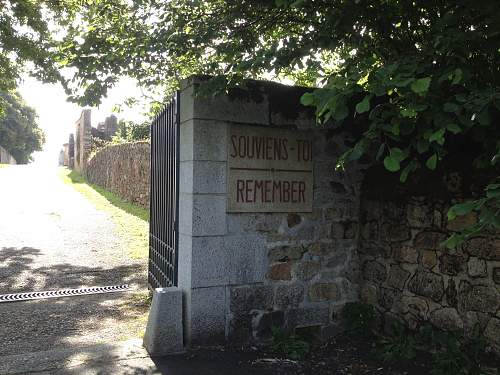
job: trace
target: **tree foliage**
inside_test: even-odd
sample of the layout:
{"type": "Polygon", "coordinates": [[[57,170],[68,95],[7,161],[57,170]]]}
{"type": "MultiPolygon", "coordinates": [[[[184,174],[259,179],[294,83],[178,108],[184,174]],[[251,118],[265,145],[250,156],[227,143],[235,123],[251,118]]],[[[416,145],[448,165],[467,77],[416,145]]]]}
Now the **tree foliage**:
{"type": "MultiPolygon", "coordinates": [[[[208,74],[218,77],[212,81],[225,85],[237,83],[245,78],[290,78],[298,84],[319,88],[301,98],[303,104],[315,107],[319,122],[333,121],[338,127],[352,127],[359,136],[355,145],[339,161],[340,168],[372,151],[389,172],[398,173],[402,182],[417,170],[440,171],[457,138],[469,139],[481,146],[479,152],[472,153],[474,170],[484,170],[493,176],[498,175],[497,162],[500,156],[498,121],[500,108],[500,2],[488,0],[417,0],[413,1],[399,0],[183,0],[169,1],[147,0],[87,0],[72,22],[69,16],[66,31],[53,57],[60,68],[69,68],[72,77],[64,82],[74,101],[95,105],[121,75],[135,77],[142,86],[175,88],[181,78],[194,74],[208,74]]],[[[449,218],[473,210],[477,211],[481,221],[466,236],[491,226],[500,226],[497,181],[493,179],[481,198],[465,206],[454,207],[449,218]]],[[[465,237],[455,236],[449,245],[455,245],[465,237]]]]}
{"type": "Polygon", "coordinates": [[[5,109],[2,117],[0,117],[0,145],[6,149],[16,160],[20,164],[28,163],[31,159],[31,154],[35,151],[40,151],[45,141],[45,137],[43,132],[37,125],[36,120],[37,116],[35,111],[24,103],[21,97],[16,94],[0,93],[0,98],[5,102],[5,109]]]}

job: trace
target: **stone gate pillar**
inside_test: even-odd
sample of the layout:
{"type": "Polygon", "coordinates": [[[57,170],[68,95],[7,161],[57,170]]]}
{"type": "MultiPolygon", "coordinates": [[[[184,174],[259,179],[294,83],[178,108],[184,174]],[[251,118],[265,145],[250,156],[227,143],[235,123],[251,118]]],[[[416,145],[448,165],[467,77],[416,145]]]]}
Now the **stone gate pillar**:
{"type": "Polygon", "coordinates": [[[361,174],[356,166],[346,173],[335,172],[336,159],[346,148],[347,135],[315,128],[314,113],[299,105],[299,99],[306,89],[263,82],[249,81],[244,89],[233,89],[230,94],[211,97],[197,95],[198,90],[205,82],[196,77],[185,82],[181,91],[180,144],[179,245],[179,287],[183,293],[184,335],[187,345],[212,344],[227,340],[240,341],[257,340],[269,337],[271,325],[293,330],[307,327],[324,336],[336,328],[337,311],[348,301],[358,298],[357,256],[359,189],[361,174]],[[240,163],[234,164],[234,147],[242,152],[240,163]],[[244,147],[253,147],[254,154],[243,153],[244,147]]]}

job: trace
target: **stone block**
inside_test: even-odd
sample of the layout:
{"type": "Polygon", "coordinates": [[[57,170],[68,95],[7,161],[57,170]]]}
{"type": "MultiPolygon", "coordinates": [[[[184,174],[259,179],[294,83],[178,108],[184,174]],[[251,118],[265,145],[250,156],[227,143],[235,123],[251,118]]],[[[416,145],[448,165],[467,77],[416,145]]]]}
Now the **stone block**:
{"type": "Polygon", "coordinates": [[[420,253],[420,257],[419,261],[425,268],[430,269],[434,268],[437,264],[437,256],[435,251],[429,250],[421,250],[420,253]]]}
{"type": "Polygon", "coordinates": [[[159,356],[181,352],[184,350],[183,337],[183,310],[182,291],[176,287],[158,288],[154,290],[153,297],[143,341],[144,346],[150,355],[155,356],[159,356]]]}
{"type": "MultiPolygon", "coordinates": [[[[192,180],[191,182],[192,186],[192,193],[197,194],[225,194],[227,191],[227,178],[226,171],[227,169],[226,162],[202,161],[195,161],[191,162],[183,162],[191,165],[193,169],[192,180]]],[[[189,186],[190,181],[186,181],[182,180],[181,183],[186,183],[186,186],[189,186]]]]}
{"type": "Polygon", "coordinates": [[[193,195],[191,194],[179,192],[179,230],[180,234],[189,235],[189,236],[193,235],[193,195]]]}
{"type": "Polygon", "coordinates": [[[315,242],[307,246],[307,250],[311,255],[318,256],[326,256],[330,254],[335,251],[335,248],[334,243],[326,242],[315,242]]]}
{"type": "Polygon", "coordinates": [[[303,327],[311,326],[316,325],[327,325],[331,322],[330,315],[330,307],[327,305],[323,306],[316,306],[293,309],[289,310],[286,315],[286,325],[288,328],[303,327]]]}
{"type": "Polygon", "coordinates": [[[494,286],[478,285],[472,285],[465,281],[461,281],[459,288],[459,308],[464,311],[475,311],[491,313],[495,313],[500,306],[500,294],[494,286]]]}
{"type": "Polygon", "coordinates": [[[376,221],[370,221],[365,223],[364,223],[361,230],[361,235],[363,239],[368,240],[377,240],[379,237],[379,231],[378,222],[376,221]]]}
{"type": "Polygon", "coordinates": [[[456,284],[453,278],[450,278],[448,281],[447,286],[445,291],[446,301],[448,305],[453,307],[457,307],[458,303],[458,293],[456,288],[456,284]]]}
{"type": "Polygon", "coordinates": [[[441,273],[449,275],[457,275],[462,272],[465,268],[466,261],[464,257],[457,255],[453,255],[445,253],[439,257],[439,268],[441,273]]]}
{"type": "Polygon", "coordinates": [[[453,220],[447,222],[447,229],[453,231],[461,231],[468,228],[472,227],[477,221],[477,215],[473,212],[472,212],[465,215],[458,216],[453,220]]]}
{"type": "Polygon", "coordinates": [[[432,273],[424,271],[419,271],[415,273],[408,283],[408,289],[415,294],[426,297],[430,298],[438,303],[441,300],[444,294],[444,290],[443,277],[439,275],[432,273]]]}
{"type": "Polygon", "coordinates": [[[469,240],[464,243],[464,249],[469,255],[485,259],[486,260],[500,261],[500,240],[491,238],[483,237],[477,237],[469,240]]]}
{"type": "Polygon", "coordinates": [[[487,275],[487,267],[486,263],[487,262],[482,259],[475,257],[471,257],[468,262],[467,265],[468,272],[469,276],[474,277],[486,277],[487,275]]]}
{"type": "Polygon", "coordinates": [[[413,321],[420,322],[428,320],[429,308],[428,303],[425,298],[418,297],[412,296],[405,296],[403,295],[394,308],[394,311],[399,314],[408,316],[413,321]]]}
{"type": "Polygon", "coordinates": [[[452,308],[441,308],[443,309],[438,309],[432,312],[430,316],[430,320],[433,325],[441,329],[450,331],[454,331],[458,330],[463,329],[463,322],[458,313],[456,309],[452,308]]]}
{"type": "Polygon", "coordinates": [[[192,194],[193,192],[193,161],[179,161],[179,193],[192,194]]]}
{"type": "Polygon", "coordinates": [[[194,123],[192,119],[180,125],[179,144],[179,158],[180,162],[186,161],[190,161],[194,160],[194,123]]]}
{"type": "Polygon", "coordinates": [[[224,246],[224,237],[192,237],[192,271],[191,275],[192,281],[192,287],[222,286],[228,284],[229,280],[230,270],[229,257],[224,246]]]}
{"type": "Polygon", "coordinates": [[[219,121],[211,121],[196,119],[194,122],[194,141],[195,147],[193,151],[193,159],[200,161],[218,161],[222,162],[227,161],[227,127],[228,125],[219,121]]]}
{"type": "Polygon", "coordinates": [[[181,124],[182,124],[189,120],[192,120],[194,116],[194,93],[193,84],[191,79],[187,80],[184,80],[181,85],[180,98],[180,120],[181,124]]]}
{"type": "Polygon", "coordinates": [[[300,245],[284,245],[278,246],[270,249],[268,254],[270,262],[285,262],[291,260],[297,260],[301,259],[303,255],[307,250],[304,246],[300,245]]]}
{"type": "Polygon", "coordinates": [[[304,286],[298,282],[294,284],[286,285],[277,285],[275,293],[275,305],[284,308],[289,308],[296,307],[303,302],[304,298],[304,286]]]}
{"type": "Polygon", "coordinates": [[[284,280],[291,280],[292,278],[291,273],[292,265],[294,265],[290,262],[285,262],[287,263],[276,263],[272,265],[268,273],[267,274],[267,278],[271,280],[277,281],[284,280]]]}
{"type": "Polygon", "coordinates": [[[381,229],[381,239],[388,242],[403,242],[409,240],[411,237],[411,232],[409,226],[405,224],[397,223],[387,222],[382,224],[381,229]]]}
{"type": "Polygon", "coordinates": [[[412,263],[414,264],[418,262],[418,258],[419,252],[414,247],[402,245],[397,245],[393,247],[393,255],[394,259],[400,262],[412,263]]]}
{"type": "Polygon", "coordinates": [[[387,281],[387,285],[393,288],[400,289],[398,290],[403,290],[406,282],[410,276],[410,272],[407,271],[401,268],[400,266],[396,265],[392,265],[389,271],[389,275],[387,281]]]}
{"type": "Polygon", "coordinates": [[[191,328],[191,343],[194,345],[212,345],[225,342],[226,316],[226,292],[225,287],[209,287],[207,288],[195,288],[191,290],[191,301],[189,321],[191,328]]]}
{"type": "Polygon", "coordinates": [[[244,88],[235,88],[227,95],[205,96],[199,95],[194,98],[194,118],[199,119],[204,119],[252,124],[269,125],[269,104],[267,96],[258,89],[252,92],[244,88]]]}
{"type": "Polygon", "coordinates": [[[496,267],[498,268],[494,268],[493,271],[492,276],[493,280],[496,284],[500,284],[500,267],[496,267]]]}
{"type": "Polygon", "coordinates": [[[267,268],[267,249],[265,237],[258,234],[247,234],[243,235],[226,236],[224,240],[224,247],[226,252],[226,256],[229,260],[228,274],[230,284],[246,284],[259,282],[263,282],[267,268]]]}
{"type": "Polygon", "coordinates": [[[293,276],[299,280],[307,281],[311,279],[315,276],[319,274],[322,265],[318,262],[312,261],[302,261],[295,264],[292,272],[293,276]]]}
{"type": "Polygon", "coordinates": [[[231,287],[230,290],[230,309],[233,314],[249,313],[253,310],[267,310],[273,307],[273,288],[269,285],[249,285],[251,286],[231,287]]]}
{"type": "Polygon", "coordinates": [[[363,303],[374,305],[377,303],[378,299],[378,294],[377,287],[373,285],[367,284],[366,284],[361,287],[360,294],[360,298],[363,303]]]}
{"type": "Polygon", "coordinates": [[[500,319],[494,317],[489,320],[489,321],[485,329],[483,334],[486,339],[494,345],[496,353],[499,354],[500,352],[500,319]]]}
{"type": "Polygon", "coordinates": [[[365,279],[373,282],[377,284],[383,283],[387,279],[387,274],[386,267],[382,264],[378,262],[372,261],[364,261],[363,268],[362,272],[365,279]]]}
{"type": "Polygon", "coordinates": [[[441,243],[446,240],[447,236],[446,234],[441,232],[435,231],[422,231],[417,234],[414,239],[413,243],[416,248],[434,250],[439,248],[441,243]]]}
{"type": "Polygon", "coordinates": [[[408,204],[406,211],[407,211],[407,219],[410,226],[417,228],[428,227],[432,225],[432,217],[430,208],[424,204],[408,204]]]}
{"type": "Polygon", "coordinates": [[[380,288],[378,297],[378,302],[380,306],[388,310],[392,308],[395,303],[398,303],[402,296],[401,292],[399,290],[388,288],[380,288]]]}
{"type": "Polygon", "coordinates": [[[192,236],[213,236],[224,235],[227,233],[226,222],[226,207],[227,199],[225,195],[195,195],[193,197],[192,210],[193,214],[192,231],[192,236]]]}
{"type": "Polygon", "coordinates": [[[341,293],[339,288],[336,283],[314,283],[309,289],[309,298],[312,302],[329,301],[338,301],[341,297],[341,293]]]}

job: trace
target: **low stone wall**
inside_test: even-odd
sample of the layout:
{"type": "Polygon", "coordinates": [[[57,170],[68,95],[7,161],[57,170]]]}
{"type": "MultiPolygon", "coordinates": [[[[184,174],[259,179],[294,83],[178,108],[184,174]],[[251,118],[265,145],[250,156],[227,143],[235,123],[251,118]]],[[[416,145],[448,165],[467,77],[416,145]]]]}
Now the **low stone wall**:
{"type": "Polygon", "coordinates": [[[382,187],[384,178],[379,174],[377,180],[367,178],[362,196],[361,210],[362,224],[359,250],[362,267],[363,283],[360,299],[375,306],[386,329],[393,319],[401,319],[415,330],[427,322],[446,330],[463,330],[469,335],[477,323],[489,342],[500,348],[500,239],[494,235],[478,237],[470,240],[455,250],[448,250],[440,245],[450,234],[472,224],[476,219],[473,214],[448,222],[446,216],[451,203],[462,200],[464,195],[460,188],[461,179],[459,175],[447,176],[447,182],[429,181],[419,186],[432,186],[441,196],[419,191],[396,193],[393,184],[391,191],[382,187]]]}
{"type": "Polygon", "coordinates": [[[130,202],[138,204],[144,207],[149,207],[150,165],[150,146],[149,142],[139,142],[108,146],[100,150],[88,161],[85,173],[86,177],[90,183],[100,186],[120,196],[130,202]]]}

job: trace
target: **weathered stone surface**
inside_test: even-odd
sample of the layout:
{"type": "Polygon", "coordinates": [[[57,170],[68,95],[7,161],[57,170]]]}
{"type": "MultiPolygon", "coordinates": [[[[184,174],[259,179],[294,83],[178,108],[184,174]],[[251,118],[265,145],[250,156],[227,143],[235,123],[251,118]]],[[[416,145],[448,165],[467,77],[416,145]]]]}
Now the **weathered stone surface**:
{"type": "Polygon", "coordinates": [[[270,270],[267,275],[267,278],[273,280],[291,280],[292,278],[291,273],[292,265],[291,261],[286,263],[276,263],[271,266],[270,270]]]}
{"type": "Polygon", "coordinates": [[[292,228],[296,226],[301,223],[302,219],[301,216],[295,213],[289,213],[287,217],[287,223],[289,228],[292,228]]]}
{"type": "Polygon", "coordinates": [[[361,231],[361,235],[363,239],[371,240],[375,240],[378,239],[379,231],[378,226],[378,222],[376,221],[372,221],[365,223],[362,227],[361,231]]]}
{"type": "Polygon", "coordinates": [[[494,268],[493,270],[493,274],[492,276],[493,280],[496,284],[500,284],[500,267],[498,268],[494,268]]]}
{"type": "Polygon", "coordinates": [[[308,252],[312,255],[319,256],[324,256],[328,255],[334,251],[334,244],[330,243],[320,242],[315,242],[307,247],[308,252]]]}
{"type": "Polygon", "coordinates": [[[437,265],[437,256],[435,251],[429,250],[421,250],[420,253],[420,258],[419,262],[425,267],[428,269],[431,269],[437,265]]]}
{"type": "Polygon", "coordinates": [[[407,280],[410,275],[410,273],[399,266],[397,265],[392,265],[389,271],[389,275],[387,281],[387,285],[394,288],[401,290],[403,290],[404,287],[407,280]]]}
{"type": "Polygon", "coordinates": [[[458,294],[455,281],[451,278],[449,278],[447,286],[445,292],[446,297],[446,301],[450,306],[457,307],[458,302],[457,298],[458,294]]]}
{"type": "Polygon", "coordinates": [[[248,341],[252,334],[253,328],[252,322],[254,318],[258,313],[254,312],[252,313],[242,313],[234,314],[231,319],[229,323],[229,337],[228,337],[230,341],[236,343],[248,341]]]}
{"type": "Polygon", "coordinates": [[[326,264],[327,267],[331,268],[335,268],[344,265],[345,263],[348,258],[348,251],[343,251],[336,253],[332,256],[331,256],[326,264]]]}
{"type": "Polygon", "coordinates": [[[301,259],[306,250],[303,246],[298,245],[296,246],[280,246],[273,248],[269,251],[269,259],[274,262],[285,262],[291,260],[296,260],[301,259]]]}
{"type": "Polygon", "coordinates": [[[486,277],[487,275],[487,269],[486,262],[483,260],[479,258],[475,257],[471,257],[468,262],[467,264],[468,274],[472,277],[486,277]]]}
{"type": "Polygon", "coordinates": [[[286,319],[286,324],[288,328],[307,326],[320,325],[324,325],[329,324],[331,320],[330,315],[330,309],[329,305],[324,307],[308,307],[302,308],[292,309],[287,312],[286,319]]]}
{"type": "Polygon", "coordinates": [[[314,283],[309,289],[309,296],[310,300],[314,302],[325,301],[335,301],[340,299],[340,291],[338,285],[334,283],[314,283]]]}
{"type": "Polygon", "coordinates": [[[405,315],[410,315],[410,318],[415,321],[424,321],[428,319],[429,307],[428,303],[424,298],[418,297],[407,296],[403,296],[399,302],[394,310],[398,313],[405,315]]]}
{"type": "Polygon", "coordinates": [[[297,279],[302,280],[309,280],[318,274],[321,269],[321,265],[319,262],[311,261],[301,261],[294,265],[292,273],[297,279]]]}
{"type": "Polygon", "coordinates": [[[498,291],[493,287],[482,285],[472,285],[468,282],[462,281],[459,287],[459,305],[462,310],[467,311],[474,311],[495,313],[500,306],[500,296],[498,291]]]}
{"type": "Polygon", "coordinates": [[[455,331],[463,328],[463,322],[458,313],[456,309],[452,308],[444,308],[433,311],[431,314],[430,317],[431,322],[437,327],[446,330],[455,331]]]}
{"type": "Polygon", "coordinates": [[[500,352],[500,319],[492,317],[489,321],[483,333],[486,339],[487,339],[491,342],[494,343],[497,353],[500,352]]]}
{"type": "Polygon", "coordinates": [[[344,223],[340,222],[334,222],[333,224],[332,222],[331,230],[330,234],[331,238],[336,239],[343,239],[345,230],[344,227],[344,223]]]}
{"type": "Polygon", "coordinates": [[[408,283],[408,289],[415,294],[426,297],[430,298],[437,302],[441,300],[444,294],[444,289],[443,280],[442,276],[433,273],[422,271],[418,271],[410,280],[408,283]]]}
{"type": "Polygon", "coordinates": [[[276,288],[275,301],[275,305],[282,306],[286,308],[293,307],[299,305],[303,301],[304,297],[304,286],[301,284],[294,284],[290,285],[280,285],[276,288]]]}
{"type": "Polygon", "coordinates": [[[459,231],[463,230],[472,226],[477,222],[477,218],[476,214],[474,212],[464,215],[458,216],[453,220],[447,222],[447,229],[453,231],[459,231]]]}
{"type": "Polygon", "coordinates": [[[418,259],[418,254],[419,256],[417,249],[414,248],[409,246],[399,245],[394,247],[393,252],[393,256],[395,260],[402,262],[413,263],[417,263],[418,259]]]}
{"type": "Polygon", "coordinates": [[[446,234],[441,232],[435,231],[422,231],[415,236],[413,243],[415,247],[425,249],[429,249],[433,250],[439,248],[440,244],[447,238],[446,234]]]}
{"type": "Polygon", "coordinates": [[[383,283],[387,279],[387,274],[386,267],[382,264],[378,262],[372,261],[366,261],[363,265],[363,275],[365,279],[372,281],[379,284],[383,283]]]}
{"type": "Polygon", "coordinates": [[[381,229],[381,239],[388,242],[403,242],[409,240],[411,236],[410,228],[406,224],[402,224],[387,222],[382,224],[381,229]]]}
{"type": "Polygon", "coordinates": [[[397,290],[388,288],[380,288],[379,293],[379,300],[378,298],[379,305],[388,310],[392,308],[395,302],[398,302],[401,297],[401,292],[397,290]]]}
{"type": "Polygon", "coordinates": [[[440,264],[439,262],[439,268],[442,273],[449,275],[457,275],[465,269],[465,258],[461,256],[457,255],[451,255],[446,253],[439,257],[440,264]]]}
{"type": "Polygon", "coordinates": [[[364,284],[361,289],[360,294],[360,298],[363,303],[374,305],[377,303],[378,298],[377,291],[377,287],[373,285],[368,284],[364,284]]]}
{"type": "Polygon", "coordinates": [[[272,333],[271,330],[274,326],[280,328],[284,326],[285,320],[285,315],[283,311],[272,311],[270,312],[266,312],[259,316],[258,315],[257,321],[254,326],[256,326],[255,331],[257,338],[262,339],[266,339],[270,338],[272,333]]]}
{"type": "Polygon", "coordinates": [[[344,239],[351,239],[355,238],[357,227],[357,223],[350,221],[351,222],[346,222],[344,225],[344,239]]]}
{"type": "Polygon", "coordinates": [[[432,217],[430,214],[430,209],[428,206],[419,204],[409,204],[406,209],[407,213],[407,219],[410,227],[428,227],[432,225],[432,217]]]}
{"type": "Polygon", "coordinates": [[[477,237],[469,240],[465,242],[464,247],[465,250],[469,255],[474,256],[488,260],[493,260],[500,261],[500,239],[495,239],[483,237],[477,237]]]}
{"type": "Polygon", "coordinates": [[[272,286],[251,286],[233,287],[230,291],[230,310],[235,313],[242,312],[249,312],[255,309],[263,310],[271,308],[273,304],[273,291],[272,286]]]}

